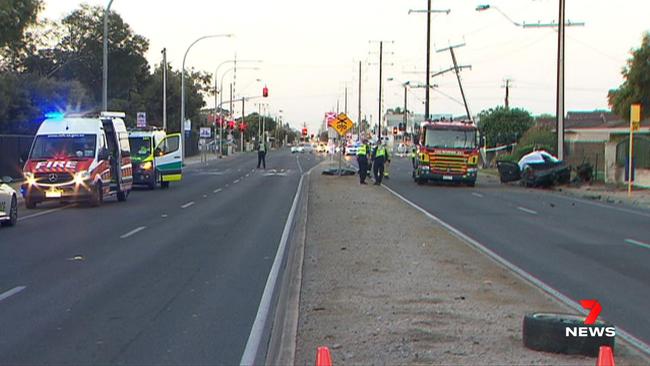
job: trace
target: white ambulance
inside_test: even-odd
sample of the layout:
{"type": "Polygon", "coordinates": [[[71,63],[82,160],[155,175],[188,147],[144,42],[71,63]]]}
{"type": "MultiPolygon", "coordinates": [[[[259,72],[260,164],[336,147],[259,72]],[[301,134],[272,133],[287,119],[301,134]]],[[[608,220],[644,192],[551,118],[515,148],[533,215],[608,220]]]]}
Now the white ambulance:
{"type": "Polygon", "coordinates": [[[123,119],[125,113],[103,112],[98,115],[71,116],[62,114],[51,114],[39,127],[23,170],[25,181],[21,188],[26,208],[31,209],[41,202],[52,200],[68,202],[86,201],[92,206],[99,206],[107,196],[116,196],[119,201],[125,201],[132,188],[132,168],[128,135],[123,119]]]}
{"type": "Polygon", "coordinates": [[[168,188],[171,182],[178,182],[182,180],[182,141],[180,133],[168,134],[164,131],[151,128],[149,129],[129,130],[129,142],[131,149],[131,156],[133,167],[133,171],[134,185],[146,185],[150,189],[154,189],[159,183],[161,188],[168,188]]]}

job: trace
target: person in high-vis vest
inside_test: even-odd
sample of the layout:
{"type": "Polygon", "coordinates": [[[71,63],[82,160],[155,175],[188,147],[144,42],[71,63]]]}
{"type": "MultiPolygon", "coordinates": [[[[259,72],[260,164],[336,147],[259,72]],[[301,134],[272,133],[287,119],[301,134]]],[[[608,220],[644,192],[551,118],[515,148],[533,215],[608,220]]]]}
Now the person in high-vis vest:
{"type": "Polygon", "coordinates": [[[380,143],[375,149],[373,153],[373,172],[375,180],[375,185],[380,185],[384,176],[384,171],[385,167],[384,165],[389,159],[389,155],[388,150],[384,143],[380,143]]]}
{"type": "Polygon", "coordinates": [[[417,151],[415,147],[411,150],[410,156],[412,164],[412,166],[415,170],[416,166],[416,161],[417,151]]]}
{"type": "Polygon", "coordinates": [[[360,145],[357,151],[357,159],[359,170],[360,184],[367,184],[365,181],[368,171],[368,155],[370,151],[368,144],[367,146],[367,141],[363,140],[363,144],[360,145]]]}

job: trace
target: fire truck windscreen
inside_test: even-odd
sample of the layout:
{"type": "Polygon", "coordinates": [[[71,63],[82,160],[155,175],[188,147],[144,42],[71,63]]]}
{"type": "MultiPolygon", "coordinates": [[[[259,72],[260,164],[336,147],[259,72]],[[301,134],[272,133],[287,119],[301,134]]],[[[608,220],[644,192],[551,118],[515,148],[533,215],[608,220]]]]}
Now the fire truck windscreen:
{"type": "Polygon", "coordinates": [[[452,129],[446,130],[427,128],[425,136],[425,146],[428,148],[446,148],[475,149],[477,145],[476,131],[468,129],[452,129]]]}
{"type": "Polygon", "coordinates": [[[58,158],[90,158],[95,157],[96,135],[42,135],[36,137],[30,158],[35,160],[58,158]]]}

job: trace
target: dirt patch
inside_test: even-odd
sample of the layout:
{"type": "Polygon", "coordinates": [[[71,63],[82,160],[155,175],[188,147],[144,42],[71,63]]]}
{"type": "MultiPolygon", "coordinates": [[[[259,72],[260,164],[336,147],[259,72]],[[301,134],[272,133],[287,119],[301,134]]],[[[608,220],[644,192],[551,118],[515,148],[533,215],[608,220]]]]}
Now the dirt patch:
{"type": "MultiPolygon", "coordinates": [[[[325,177],[315,170],[309,192],[309,210],[295,363],[299,365],[313,365],[317,347],[324,345],[331,347],[334,364],[460,364],[465,365],[510,364],[594,365],[595,360],[591,358],[540,353],[528,350],[522,346],[521,324],[525,313],[534,311],[563,312],[568,311],[543,293],[517,278],[381,188],[374,186],[361,186],[355,177],[325,177]]],[[[622,347],[617,347],[617,365],[637,365],[648,362],[622,347]]]]}

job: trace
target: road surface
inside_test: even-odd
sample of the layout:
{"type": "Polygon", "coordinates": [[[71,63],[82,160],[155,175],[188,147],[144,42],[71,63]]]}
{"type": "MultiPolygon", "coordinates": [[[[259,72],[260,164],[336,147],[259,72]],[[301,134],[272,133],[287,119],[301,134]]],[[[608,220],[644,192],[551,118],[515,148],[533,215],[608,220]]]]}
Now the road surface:
{"type": "Polygon", "coordinates": [[[318,163],[319,159],[310,154],[293,155],[285,151],[269,153],[266,170],[255,170],[256,155],[249,154],[226,160],[187,167],[182,184],[172,184],[169,190],[135,190],[124,204],[108,198],[101,208],[92,208],[82,205],[63,206],[56,203],[43,204],[36,210],[20,210],[21,219],[15,228],[0,229],[0,364],[239,364],[302,172],[318,163]]]}

